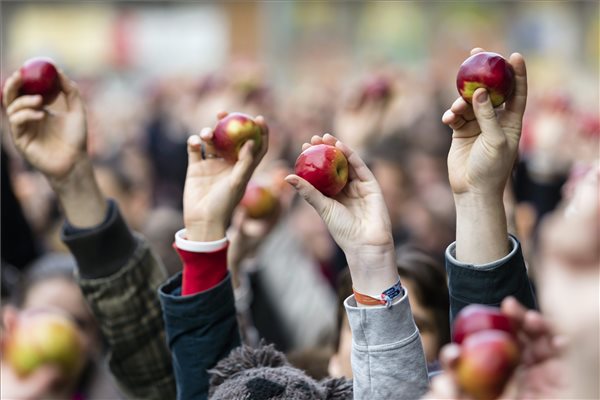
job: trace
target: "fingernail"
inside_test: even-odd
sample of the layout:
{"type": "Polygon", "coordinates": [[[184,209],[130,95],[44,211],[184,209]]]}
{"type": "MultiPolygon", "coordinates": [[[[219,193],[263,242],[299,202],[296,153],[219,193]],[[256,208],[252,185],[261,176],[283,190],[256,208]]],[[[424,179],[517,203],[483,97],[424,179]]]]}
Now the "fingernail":
{"type": "Polygon", "coordinates": [[[480,93],[477,99],[479,103],[484,104],[482,103],[486,103],[488,99],[488,94],[485,90],[480,93]]]}
{"type": "Polygon", "coordinates": [[[298,187],[297,186],[299,182],[297,178],[292,176],[289,176],[285,178],[285,181],[294,187],[298,187]]]}

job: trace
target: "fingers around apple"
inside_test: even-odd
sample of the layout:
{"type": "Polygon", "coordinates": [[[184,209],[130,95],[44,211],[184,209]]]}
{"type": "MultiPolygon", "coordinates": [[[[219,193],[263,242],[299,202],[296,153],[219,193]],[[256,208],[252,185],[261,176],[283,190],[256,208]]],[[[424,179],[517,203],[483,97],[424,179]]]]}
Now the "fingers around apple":
{"type": "Polygon", "coordinates": [[[264,142],[267,138],[266,133],[267,128],[262,117],[258,117],[255,119],[248,115],[236,112],[224,115],[221,112],[218,117],[218,122],[213,131],[213,135],[212,142],[217,152],[225,159],[232,163],[238,160],[239,154],[244,144],[249,140],[254,140],[254,150],[256,154],[260,153],[266,147],[264,142]]]}
{"type": "Polygon", "coordinates": [[[345,186],[348,180],[348,162],[341,150],[334,146],[323,143],[310,146],[300,154],[295,164],[295,174],[305,180],[326,196],[333,197],[339,193],[345,186]]]}
{"type": "Polygon", "coordinates": [[[508,60],[496,53],[480,51],[475,53],[465,60],[459,69],[456,82],[459,93],[467,102],[472,103],[473,96],[476,89],[483,88],[489,92],[492,103],[494,107],[498,107],[513,95],[515,88],[515,72],[508,60]]]}
{"type": "Polygon", "coordinates": [[[48,58],[37,57],[27,60],[19,70],[21,77],[21,84],[19,92],[20,95],[41,95],[43,99],[43,103],[46,105],[53,103],[61,92],[61,84],[58,71],[52,60],[48,58]]]}

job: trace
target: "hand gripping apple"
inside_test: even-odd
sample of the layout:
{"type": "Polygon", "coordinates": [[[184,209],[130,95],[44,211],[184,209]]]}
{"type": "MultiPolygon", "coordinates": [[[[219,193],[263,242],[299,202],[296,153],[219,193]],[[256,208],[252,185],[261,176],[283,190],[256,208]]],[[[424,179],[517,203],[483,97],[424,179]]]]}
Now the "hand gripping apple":
{"type": "Polygon", "coordinates": [[[457,76],[457,87],[460,94],[467,102],[471,103],[475,90],[482,87],[488,91],[494,107],[498,107],[508,99],[513,93],[515,86],[515,74],[513,68],[509,62],[499,54],[488,52],[480,52],[474,54],[464,61],[459,70],[457,76]]]}
{"type": "Polygon", "coordinates": [[[374,298],[380,298],[382,292],[394,286],[399,281],[395,261],[395,252],[391,232],[391,223],[379,186],[371,172],[357,153],[331,135],[326,134],[322,137],[313,135],[311,142],[303,145],[304,153],[312,148],[324,145],[333,147],[341,152],[348,161],[348,183],[334,198],[328,197],[318,190],[306,180],[297,175],[290,175],[285,178],[319,214],[326,224],[334,239],[345,253],[351,273],[354,289],[358,292],[374,298]]]}
{"type": "Polygon", "coordinates": [[[319,144],[314,146],[309,147],[302,152],[295,163],[295,174],[313,185],[318,190],[325,195],[330,197],[334,197],[343,189],[347,182],[348,178],[348,162],[342,151],[334,146],[323,144],[319,144]]]}

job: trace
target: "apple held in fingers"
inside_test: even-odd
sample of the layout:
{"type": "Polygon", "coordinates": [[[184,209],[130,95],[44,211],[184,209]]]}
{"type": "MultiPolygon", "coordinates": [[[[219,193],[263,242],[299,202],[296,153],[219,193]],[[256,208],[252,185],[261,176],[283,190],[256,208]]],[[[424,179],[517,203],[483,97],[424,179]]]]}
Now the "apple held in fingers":
{"type": "Polygon", "coordinates": [[[331,197],[335,196],[343,189],[347,182],[348,178],[348,162],[344,154],[336,147],[324,144],[319,144],[308,148],[300,154],[295,164],[295,174],[312,184],[315,188],[325,195],[331,197]]]}
{"type": "Polygon", "coordinates": [[[57,365],[65,376],[72,376],[80,371],[83,361],[83,350],[77,327],[70,319],[63,315],[51,312],[38,312],[30,314],[22,315],[4,344],[4,357],[19,376],[26,376],[43,364],[52,364],[57,365]]]}
{"type": "Polygon", "coordinates": [[[461,352],[457,367],[457,380],[462,389],[476,400],[492,400],[498,398],[502,393],[505,386],[511,377],[519,362],[519,349],[513,337],[504,331],[492,330],[488,330],[475,333],[466,338],[461,347],[461,352]]]}
{"type": "Polygon", "coordinates": [[[481,52],[473,55],[464,61],[459,70],[457,76],[457,87],[460,94],[468,103],[472,103],[472,97],[477,88],[485,88],[489,93],[493,106],[496,107],[503,103],[513,94],[515,85],[515,76],[513,68],[507,60],[498,54],[490,52],[481,52]]]}
{"type": "Polygon", "coordinates": [[[238,158],[238,153],[246,141],[250,140],[254,140],[254,150],[259,149],[262,145],[262,128],[256,123],[252,117],[241,113],[231,113],[219,121],[214,129],[213,142],[215,148],[223,158],[234,163],[238,158]]]}
{"type": "Polygon", "coordinates": [[[20,69],[21,80],[20,95],[41,95],[43,100],[44,105],[50,104],[56,100],[61,90],[60,82],[58,72],[51,59],[46,58],[34,58],[25,62],[20,69]]]}
{"type": "Polygon", "coordinates": [[[477,332],[485,330],[498,330],[506,332],[511,335],[515,335],[514,327],[509,318],[503,314],[499,308],[486,306],[477,304],[473,304],[466,307],[460,311],[455,320],[453,326],[452,338],[454,342],[460,344],[470,335],[477,332]]]}
{"type": "Polygon", "coordinates": [[[270,189],[253,182],[249,182],[244,195],[240,203],[241,206],[245,208],[248,217],[256,219],[260,219],[268,217],[274,214],[278,207],[279,203],[276,197],[270,189]]]}

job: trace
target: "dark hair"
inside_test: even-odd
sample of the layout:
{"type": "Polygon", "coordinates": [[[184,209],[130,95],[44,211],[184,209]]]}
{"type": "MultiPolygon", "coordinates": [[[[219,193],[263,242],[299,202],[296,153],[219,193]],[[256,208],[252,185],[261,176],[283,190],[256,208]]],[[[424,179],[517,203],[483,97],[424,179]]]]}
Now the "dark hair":
{"type": "Polygon", "coordinates": [[[444,345],[450,342],[449,301],[449,296],[446,273],[442,264],[437,260],[415,246],[408,244],[402,246],[397,249],[397,265],[399,274],[401,278],[411,279],[414,283],[415,296],[422,305],[434,313],[435,328],[438,338],[438,350],[444,345]]]}
{"type": "Polygon", "coordinates": [[[334,347],[332,351],[337,352],[338,348],[339,348],[340,334],[344,319],[345,314],[346,316],[344,304],[345,299],[353,293],[351,276],[349,269],[347,267],[339,273],[337,280],[337,329],[334,333],[333,343],[334,347]]]}

